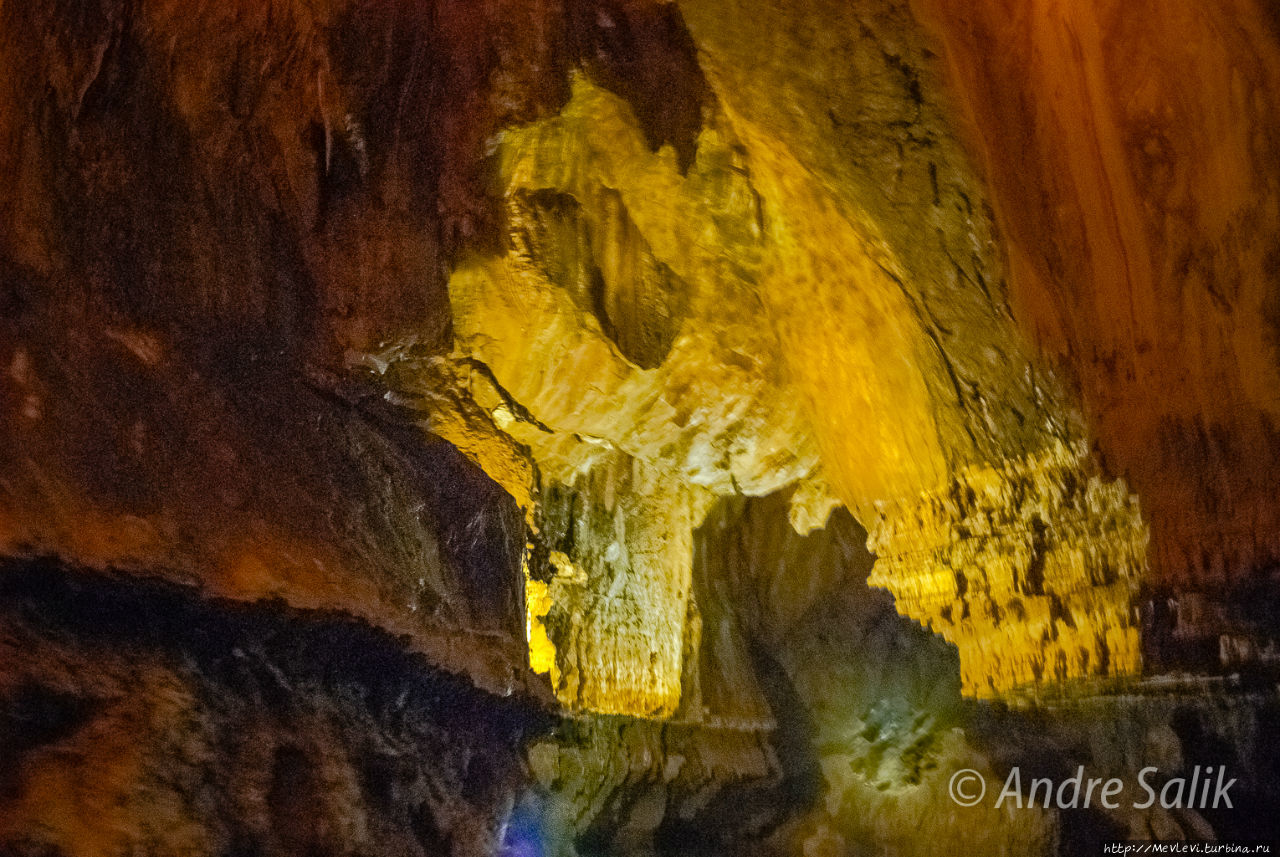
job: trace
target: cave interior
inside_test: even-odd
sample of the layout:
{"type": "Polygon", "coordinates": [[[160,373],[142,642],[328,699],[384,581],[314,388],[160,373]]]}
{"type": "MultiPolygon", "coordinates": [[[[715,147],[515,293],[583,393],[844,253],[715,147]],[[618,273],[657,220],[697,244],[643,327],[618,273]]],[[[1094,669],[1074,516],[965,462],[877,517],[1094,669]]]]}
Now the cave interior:
{"type": "Polygon", "coordinates": [[[1122,843],[1187,841],[1280,850],[1280,132],[1280,5],[1264,0],[0,0],[0,857],[604,857],[1100,856],[1122,843]]]}

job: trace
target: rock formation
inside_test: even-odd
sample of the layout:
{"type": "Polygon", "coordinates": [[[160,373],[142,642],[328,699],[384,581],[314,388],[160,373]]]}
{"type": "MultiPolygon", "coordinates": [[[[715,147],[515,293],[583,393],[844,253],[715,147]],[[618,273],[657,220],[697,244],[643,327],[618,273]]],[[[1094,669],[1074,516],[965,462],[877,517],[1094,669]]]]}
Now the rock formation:
{"type": "Polygon", "coordinates": [[[236,2],[0,0],[0,534],[0,853],[108,857],[119,854],[927,854],[945,839],[982,854],[1087,853],[1109,838],[1273,836],[1265,813],[958,808],[946,793],[951,772],[1084,771],[1133,784],[1147,761],[1171,776],[1198,764],[1232,765],[1246,811],[1280,794],[1272,721],[1276,703],[1280,341],[1280,19],[1264,0],[1174,3],[656,0],[371,0],[236,2]]]}
{"type": "Polygon", "coordinates": [[[996,469],[967,469],[944,491],[924,495],[915,506],[885,510],[867,545],[880,557],[868,581],[893,591],[899,610],[956,643],[960,653],[963,687],[973,694],[994,696],[1020,685],[1060,685],[1079,677],[1135,675],[1141,668],[1138,622],[1130,606],[1146,569],[1147,531],[1136,502],[1122,482],[1108,484],[1084,471],[1085,453],[1061,446],[1037,457],[996,469]]]}

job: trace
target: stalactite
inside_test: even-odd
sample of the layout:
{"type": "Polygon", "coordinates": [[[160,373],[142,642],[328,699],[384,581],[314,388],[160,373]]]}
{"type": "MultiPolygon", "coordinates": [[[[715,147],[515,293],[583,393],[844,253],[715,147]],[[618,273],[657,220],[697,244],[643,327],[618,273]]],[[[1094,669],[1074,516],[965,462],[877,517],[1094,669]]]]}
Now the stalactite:
{"type": "Polygon", "coordinates": [[[966,469],[941,488],[910,501],[884,506],[867,544],[880,557],[869,581],[892,592],[899,609],[958,645],[963,686],[968,693],[990,697],[1024,685],[1064,686],[1072,679],[1134,675],[1142,668],[1134,596],[1145,572],[1148,532],[1136,500],[1122,481],[1107,482],[1091,471],[1085,449],[1061,446],[996,467],[966,469]]]}

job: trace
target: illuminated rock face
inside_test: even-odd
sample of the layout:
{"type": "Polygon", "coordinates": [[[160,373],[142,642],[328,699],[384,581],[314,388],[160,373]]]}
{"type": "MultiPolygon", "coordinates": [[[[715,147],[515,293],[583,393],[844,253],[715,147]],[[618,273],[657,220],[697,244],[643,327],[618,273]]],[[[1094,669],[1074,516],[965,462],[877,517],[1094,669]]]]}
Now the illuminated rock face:
{"type": "Polygon", "coordinates": [[[983,205],[984,189],[951,127],[945,91],[938,83],[931,47],[903,4],[886,0],[856,3],[820,2],[789,6],[691,1],[679,4],[705,59],[708,79],[745,152],[752,184],[760,194],[767,239],[766,268],[758,285],[795,385],[803,394],[832,488],[858,518],[871,521],[876,504],[933,489],[960,467],[1020,457],[1080,431],[1054,380],[1038,368],[1009,316],[1000,252],[983,205]]]}
{"type": "Polygon", "coordinates": [[[547,560],[553,572],[546,584],[551,603],[543,621],[555,646],[555,688],[558,696],[569,708],[607,714],[674,715],[681,698],[682,671],[687,653],[698,649],[696,626],[689,625],[693,525],[702,516],[684,491],[637,460],[624,458],[614,464],[598,467],[571,486],[553,486],[545,495],[544,536],[547,543],[567,546],[571,552],[554,551],[547,560]]]}
{"type": "MultiPolygon", "coordinates": [[[[1062,690],[1080,679],[1122,678],[1178,662],[1159,636],[1212,644],[1196,667],[1265,660],[1274,614],[1260,606],[1237,627],[1224,606],[1275,591],[1270,569],[1280,553],[1277,336],[1280,58],[1274,16],[1248,0],[1217,3],[674,0],[228,2],[4,0],[0,15],[0,387],[0,553],[26,567],[57,556],[65,579],[96,574],[138,604],[157,577],[211,623],[263,607],[282,636],[310,622],[363,622],[424,671],[393,669],[395,692],[421,681],[495,719],[508,703],[581,725],[540,739],[526,772],[565,846],[602,824],[637,853],[673,830],[759,839],[830,792],[820,817],[778,834],[787,851],[839,849],[835,824],[867,848],[919,854],[965,825],[928,815],[946,788],[936,766],[984,758],[951,698],[1062,690]],[[1183,612],[1141,641],[1134,593],[1183,612]],[[957,654],[889,610],[945,637],[957,654]]],[[[134,762],[176,753],[167,719],[197,716],[226,676],[176,673],[157,662],[196,644],[163,622],[135,669],[27,626],[28,591],[0,620],[0,644],[24,660],[0,666],[0,713],[24,709],[22,685],[55,660],[89,697],[96,666],[155,701],[159,720],[110,746],[121,762],[93,783],[112,796],[153,787],[134,762]]],[[[491,851],[515,787],[469,798],[468,761],[448,751],[457,720],[424,704],[428,751],[447,760],[444,781],[396,764],[415,784],[369,816],[402,835],[427,783],[462,820],[454,853],[491,851]]],[[[309,701],[361,720],[338,744],[403,737],[395,693],[377,712],[342,708],[338,696],[373,679],[342,659],[309,701]]],[[[50,797],[36,808],[0,771],[0,838],[76,814],[50,797]]],[[[1019,854],[1051,848],[1052,820],[1037,815],[1017,830],[979,825],[976,851],[1019,854]]],[[[312,770],[293,748],[280,764],[284,781],[329,777],[339,792],[361,775],[337,753],[312,770]]],[[[39,797],[75,774],[36,746],[21,750],[39,797]]],[[[231,697],[274,713],[272,682],[256,676],[231,697]]],[[[267,853],[304,849],[305,830],[256,814],[284,836],[267,853]]],[[[73,857],[103,853],[74,830],[53,843],[73,857]]],[[[395,850],[400,839],[350,836],[364,850],[395,850]]],[[[118,732],[142,709],[124,706],[106,717],[118,732]]],[[[306,713],[315,743],[336,722],[306,713]]],[[[312,675],[295,659],[270,678],[312,675]]],[[[428,826],[419,850],[443,849],[428,826]]],[[[520,769],[514,750],[489,762],[520,769]]]]}
{"type": "MultiPolygon", "coordinates": [[[[917,500],[984,472],[1020,472],[1051,450],[1098,438],[1098,465],[1136,489],[1153,536],[1154,583],[1246,577],[1269,556],[1271,441],[1268,200],[1277,194],[1258,134],[1270,127],[1272,34],[1242,6],[1162,17],[1161,45],[1206,16],[1233,22],[1178,63],[1152,53],[1141,75],[1121,76],[1113,55],[1152,11],[1128,11],[1113,23],[1088,3],[1056,17],[1034,2],[1006,21],[983,6],[982,33],[1011,48],[992,57],[952,11],[894,0],[778,6],[688,0],[678,3],[489,3],[470,11],[352,3],[261,19],[261,40],[212,7],[189,17],[158,1],[131,15],[107,3],[74,34],[105,67],[59,51],[33,55],[41,12],[14,16],[5,61],[48,78],[69,137],[35,131],[42,108],[14,74],[5,79],[4,164],[17,179],[2,231],[15,313],[5,354],[6,440],[27,452],[6,464],[0,534],[8,551],[53,551],[93,566],[164,564],[217,593],[347,610],[401,631],[495,687],[524,682],[519,627],[530,627],[561,703],[589,711],[671,713],[699,612],[689,598],[689,535],[716,497],[793,489],[792,523],[812,530],[839,504],[868,525],[891,509],[879,580],[904,598],[904,611],[948,633],[963,650],[973,691],[1136,668],[1129,611],[1130,588],[1077,575],[1067,599],[1098,620],[1097,642],[1026,655],[1056,621],[998,606],[988,629],[911,594],[944,567],[995,592],[1017,592],[1034,537],[1015,533],[940,559],[941,544],[906,536],[917,500]],[[449,594],[472,578],[452,555],[461,539],[401,512],[421,505],[413,455],[365,430],[368,400],[389,396],[375,413],[444,439],[513,499],[520,515],[475,513],[502,536],[494,573],[510,588],[481,610],[449,594]],[[329,516],[321,498],[390,472],[396,499],[329,516]],[[555,491],[602,512],[580,541],[544,523],[555,491]],[[1217,101],[1238,107],[1220,146],[1175,143],[1170,122],[1217,129],[1217,101]],[[455,656],[439,633],[505,637],[504,654],[455,656]],[[303,477],[274,493],[249,486],[252,460],[303,477]],[[265,418],[210,417],[205,433],[188,430],[208,398],[265,418]],[[328,422],[318,400],[337,395],[363,416],[328,422]],[[154,394],[97,396],[122,372],[154,394]],[[197,453],[175,463],[154,451],[186,433],[197,453]],[[87,463],[102,459],[124,477],[104,489],[87,463]],[[173,437],[137,414],[168,407],[173,437]],[[358,452],[312,460],[307,449],[347,444],[358,452]],[[62,297],[72,283],[91,283],[84,308],[62,297]],[[1198,89],[1182,79],[1189,67],[1212,69],[1198,89]],[[59,384],[75,390],[80,406],[54,403],[59,384]],[[152,151],[153,170],[137,170],[132,151],[152,151]],[[1186,199],[1223,199],[1194,212],[1186,199]]],[[[1112,510],[1094,509],[1072,523],[1071,552],[1111,556],[1112,510]]],[[[1141,576],[1138,560],[1111,563],[1124,581],[1141,576]]],[[[945,532],[971,525],[959,509],[945,532]]]]}
{"type": "Polygon", "coordinates": [[[1082,451],[1059,447],[999,469],[988,468],[963,471],[945,489],[924,495],[916,504],[885,508],[867,543],[880,557],[869,582],[892,591],[899,609],[958,645],[963,689],[977,696],[993,696],[1020,685],[1058,685],[1080,677],[1136,675],[1141,666],[1137,620],[1130,603],[1146,569],[1147,530],[1134,498],[1122,482],[1108,483],[1089,472],[1082,451]]]}
{"type": "MultiPolygon", "coordinates": [[[[846,34],[831,49],[879,76],[856,82],[829,65],[799,67],[791,54],[804,51],[804,23],[833,10],[803,9],[783,21],[746,13],[731,19],[752,32],[722,31],[697,4],[687,9],[692,33],[709,58],[708,98],[689,150],[653,148],[632,106],[583,75],[573,78],[568,102],[557,115],[502,132],[493,140],[496,181],[507,204],[504,254],[464,259],[450,279],[455,365],[484,366],[485,380],[468,385],[487,425],[447,436],[472,450],[476,434],[515,439],[504,456],[526,462],[486,467],[527,503],[535,530],[544,492],[606,482],[599,470],[616,469],[619,452],[650,475],[670,502],[635,501],[629,530],[640,531],[684,508],[670,538],[684,540],[711,495],[759,494],[798,484],[793,519],[802,528],[819,524],[837,501],[870,520],[877,503],[910,497],[939,483],[956,467],[1000,462],[1073,436],[1072,413],[1025,355],[1000,294],[1000,268],[983,213],[972,204],[981,192],[935,102],[883,44],[903,27],[902,9],[889,3],[848,15],[846,34]],[[762,40],[786,50],[751,73],[804,103],[843,93],[832,113],[864,118],[864,133],[828,140],[755,98],[739,64],[741,45],[762,40]],[[884,160],[896,145],[902,176],[886,205],[878,169],[844,167],[873,155],[884,160]]],[[[563,607],[569,616],[613,623],[587,635],[573,622],[531,624],[555,648],[557,693],[566,705],[641,714],[670,708],[679,699],[673,663],[659,681],[652,670],[687,641],[687,564],[678,550],[662,574],[623,563],[604,573],[590,555],[605,551],[589,535],[565,546],[539,534],[534,544],[562,554],[584,579],[569,588],[547,567],[532,566],[534,601],[592,598],[630,607],[625,614],[563,607]],[[589,649],[638,622],[637,605],[658,605],[671,624],[643,635],[643,644],[589,649]],[[663,706],[620,707],[631,696],[668,700],[663,706]],[[617,686],[609,676],[631,676],[636,686],[617,686]]],[[[395,346],[374,360],[391,386],[429,400],[435,373],[395,346]]],[[[427,425],[448,426],[457,407],[448,402],[434,418],[427,403],[427,425]]],[[[901,50],[924,65],[924,46],[906,36],[901,50]]]]}
{"type": "Polygon", "coordinates": [[[1280,52],[1273,8],[1265,3],[1056,3],[1045,0],[971,6],[913,0],[912,7],[937,37],[953,98],[990,184],[995,217],[1008,245],[1011,302],[1020,325],[1077,388],[1107,472],[1124,477],[1140,497],[1152,530],[1152,583],[1224,594],[1224,584],[1254,581],[1279,553],[1280,513],[1272,488],[1280,471],[1276,303],[1280,290],[1280,156],[1280,52]]]}

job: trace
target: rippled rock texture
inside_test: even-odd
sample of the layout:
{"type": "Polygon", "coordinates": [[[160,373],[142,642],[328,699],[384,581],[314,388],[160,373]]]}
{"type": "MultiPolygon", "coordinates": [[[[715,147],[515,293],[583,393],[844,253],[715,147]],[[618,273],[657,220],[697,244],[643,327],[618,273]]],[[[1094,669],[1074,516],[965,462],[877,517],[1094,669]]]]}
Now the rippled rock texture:
{"type": "Polygon", "coordinates": [[[974,695],[996,696],[1011,687],[1046,684],[1059,685],[1084,676],[1121,676],[1138,674],[1141,664],[1138,619],[1130,607],[1145,571],[1148,534],[1136,501],[1122,482],[1108,484],[1085,470],[1088,461],[1081,449],[1058,448],[1042,455],[996,469],[968,469],[944,490],[923,497],[916,505],[885,510],[867,545],[880,556],[870,581],[893,592],[899,610],[956,643],[961,655],[961,673],[964,689],[974,695]]]}
{"type": "Polygon", "coordinates": [[[932,853],[944,839],[984,854],[1070,853],[1109,835],[1247,833],[1242,816],[1171,817],[949,811],[946,777],[960,766],[991,772],[1047,756],[1131,777],[1150,732],[1171,771],[1192,759],[1202,738],[1239,768],[1258,807],[1275,796],[1275,760],[1265,751],[1277,669],[1280,277],[1280,24],[1263,0],[1196,3],[676,0],[370,0],[235,2],[0,0],[0,644],[0,852],[103,856],[152,850],[192,853],[932,853]]]}

